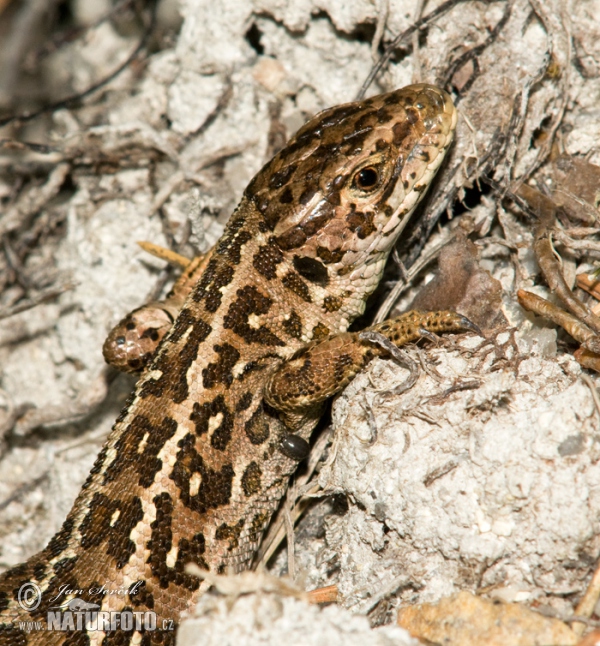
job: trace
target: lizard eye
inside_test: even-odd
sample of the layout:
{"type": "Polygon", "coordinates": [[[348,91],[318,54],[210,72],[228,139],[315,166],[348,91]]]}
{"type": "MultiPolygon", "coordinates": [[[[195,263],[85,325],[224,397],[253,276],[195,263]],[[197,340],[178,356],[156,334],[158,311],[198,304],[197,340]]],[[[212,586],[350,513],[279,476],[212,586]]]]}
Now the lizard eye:
{"type": "Polygon", "coordinates": [[[363,191],[368,191],[372,190],[378,186],[380,177],[378,169],[372,166],[368,166],[358,171],[354,177],[353,182],[353,186],[363,191]]]}

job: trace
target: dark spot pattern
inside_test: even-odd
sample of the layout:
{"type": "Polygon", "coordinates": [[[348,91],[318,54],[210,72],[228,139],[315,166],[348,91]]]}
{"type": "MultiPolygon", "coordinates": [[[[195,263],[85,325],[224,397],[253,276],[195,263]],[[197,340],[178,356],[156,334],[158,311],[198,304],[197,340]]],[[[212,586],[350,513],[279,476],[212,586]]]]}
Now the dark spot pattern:
{"type": "Polygon", "coordinates": [[[293,193],[289,187],[287,187],[280,196],[279,199],[280,204],[288,204],[292,203],[294,198],[293,193]]]}
{"type": "Polygon", "coordinates": [[[208,263],[204,270],[200,279],[192,291],[192,297],[194,301],[201,302],[206,296],[207,290],[214,280],[216,274],[219,267],[219,263],[218,259],[213,257],[208,263]]]}
{"type": "MultiPolygon", "coordinates": [[[[231,242],[227,247],[225,252],[228,258],[233,264],[238,265],[241,260],[241,250],[244,244],[245,244],[252,239],[252,234],[248,231],[240,231],[239,233],[231,242]]],[[[220,250],[218,253],[222,253],[220,250]]]]}
{"type": "Polygon", "coordinates": [[[262,471],[259,465],[255,461],[251,461],[247,467],[242,477],[241,482],[242,488],[246,497],[250,497],[261,491],[262,485],[262,471]]]}
{"type": "Polygon", "coordinates": [[[228,540],[229,544],[227,549],[231,552],[231,551],[239,546],[239,538],[244,525],[244,519],[242,519],[235,525],[231,526],[224,523],[217,528],[215,532],[215,540],[228,540]]]}
{"type": "MultiPolygon", "coordinates": [[[[77,563],[79,559],[77,556],[71,558],[66,557],[56,562],[52,567],[55,573],[63,575],[72,571],[77,563]]],[[[38,576],[34,571],[35,576],[39,579],[43,575],[38,576]]],[[[44,569],[45,571],[45,567],[41,563],[44,569]]]]}
{"type": "Polygon", "coordinates": [[[206,402],[202,404],[194,402],[192,413],[190,415],[190,419],[195,425],[196,434],[200,436],[208,432],[210,417],[216,417],[220,412],[222,419],[218,427],[215,428],[211,436],[211,446],[217,450],[224,451],[229,443],[232,435],[234,418],[227,406],[224,398],[221,393],[211,402],[206,402]]]}
{"type": "Polygon", "coordinates": [[[178,442],[179,451],[176,457],[176,463],[170,476],[179,489],[181,502],[192,511],[202,514],[209,510],[228,504],[231,498],[232,482],[235,474],[233,468],[230,464],[224,464],[220,470],[214,470],[206,465],[204,460],[195,448],[196,441],[194,435],[188,434],[178,442]],[[190,482],[193,474],[198,474],[200,478],[200,485],[195,495],[190,494],[190,482]]]}
{"type": "Polygon", "coordinates": [[[283,255],[277,244],[276,246],[274,239],[267,244],[259,247],[253,259],[253,265],[259,273],[269,280],[276,278],[276,268],[283,260],[283,255]]]}
{"type": "Polygon", "coordinates": [[[269,438],[270,432],[269,425],[264,413],[264,404],[262,401],[261,403],[251,417],[245,424],[245,432],[252,445],[259,445],[265,442],[269,438]]]}
{"type": "Polygon", "coordinates": [[[294,267],[299,274],[308,280],[322,286],[326,286],[328,282],[329,278],[327,270],[323,263],[316,259],[308,256],[302,256],[294,255],[293,262],[294,267]]]}
{"type": "Polygon", "coordinates": [[[317,189],[311,186],[305,188],[301,194],[299,198],[299,203],[303,205],[307,205],[316,193],[317,193],[317,189]]]}
{"type": "Polygon", "coordinates": [[[111,499],[97,491],[92,499],[88,513],[83,520],[79,528],[81,535],[81,547],[85,550],[98,546],[106,541],[107,545],[106,554],[115,558],[117,569],[121,569],[125,566],[136,549],[135,543],[130,539],[131,530],[142,520],[144,515],[140,498],[136,496],[124,501],[117,499],[111,499]],[[111,527],[111,520],[118,511],[118,517],[111,527]]]}
{"type": "Polygon", "coordinates": [[[282,282],[285,287],[307,302],[313,302],[307,285],[296,272],[291,271],[283,277],[282,282]]]}
{"type": "Polygon", "coordinates": [[[307,238],[310,238],[320,231],[335,215],[335,209],[332,200],[333,194],[329,201],[323,201],[312,211],[310,217],[306,221],[299,225],[307,238]]]}
{"type": "Polygon", "coordinates": [[[248,529],[248,539],[251,544],[255,544],[259,542],[263,532],[270,518],[270,514],[263,511],[255,515],[252,520],[248,529]]]}
{"type": "Polygon", "coordinates": [[[325,296],[323,303],[323,308],[328,312],[333,312],[338,311],[342,307],[343,303],[342,297],[334,296],[325,296]]]}
{"type": "Polygon", "coordinates": [[[183,538],[179,541],[177,558],[174,567],[168,567],[167,562],[167,556],[173,546],[173,502],[171,497],[167,492],[163,492],[154,497],[153,502],[156,508],[156,520],[151,523],[151,537],[147,544],[147,548],[150,552],[147,562],[150,566],[153,575],[157,580],[162,589],[168,588],[171,583],[191,591],[197,590],[200,584],[200,580],[184,572],[185,563],[192,562],[206,570],[208,566],[203,556],[205,549],[205,537],[201,534],[197,534],[190,540],[183,538]]]}
{"type": "Polygon", "coordinates": [[[262,315],[268,312],[273,302],[270,298],[264,295],[255,286],[247,286],[237,290],[237,300],[233,302],[223,320],[223,326],[227,329],[231,329],[247,343],[255,343],[266,345],[284,346],[284,342],[280,339],[264,325],[254,328],[249,325],[248,318],[251,314],[262,315]]]}
{"type": "Polygon", "coordinates": [[[295,249],[303,246],[307,239],[307,235],[303,229],[299,227],[294,227],[277,237],[277,243],[280,248],[285,251],[295,249]]]}
{"type": "Polygon", "coordinates": [[[225,343],[221,345],[218,344],[214,345],[214,351],[218,353],[219,357],[218,361],[207,364],[207,367],[202,370],[203,384],[206,389],[210,389],[219,383],[228,386],[232,383],[233,379],[232,369],[240,358],[240,354],[238,350],[229,344],[225,343]]]}
{"type": "Polygon", "coordinates": [[[159,425],[154,424],[145,416],[139,415],[134,417],[127,429],[124,429],[115,445],[116,456],[112,463],[107,467],[104,476],[104,485],[112,481],[127,468],[133,469],[139,476],[138,485],[145,488],[152,485],[157,472],[161,470],[163,462],[157,456],[164,446],[173,436],[177,429],[177,422],[169,417],[165,417],[159,425]],[[147,436],[145,444],[140,452],[140,447],[145,436],[147,436]]]}
{"type": "Polygon", "coordinates": [[[121,570],[127,563],[136,550],[136,544],[129,538],[133,528],[143,519],[144,515],[141,501],[139,497],[134,496],[120,507],[120,514],[114,525],[111,529],[107,552],[108,556],[113,556],[116,560],[116,567],[121,570]]]}
{"type": "Polygon", "coordinates": [[[177,318],[170,334],[163,343],[162,350],[151,364],[150,370],[158,370],[163,373],[160,377],[147,379],[140,388],[139,395],[142,398],[152,395],[156,397],[166,397],[177,403],[183,402],[189,396],[189,387],[187,381],[187,372],[196,359],[200,345],[208,336],[212,330],[211,326],[200,319],[195,318],[189,309],[183,309],[177,318]],[[189,330],[188,336],[182,349],[173,356],[171,349],[189,330]]]}
{"type": "MultiPolygon", "coordinates": [[[[96,475],[100,473],[104,465],[108,449],[105,445],[98,455],[91,470],[82,487],[83,491],[87,490],[91,485],[96,475]]],[[[132,400],[126,402],[126,406],[120,414],[118,419],[115,425],[122,422],[125,418],[132,400]]]]}
{"type": "Polygon", "coordinates": [[[253,399],[253,396],[251,392],[247,391],[247,392],[240,396],[236,405],[236,412],[241,412],[248,409],[252,403],[253,399]]]}
{"type": "MultiPolygon", "coordinates": [[[[35,564],[33,570],[33,574],[35,578],[39,580],[44,576],[46,569],[46,565],[42,562],[35,564]]],[[[56,566],[62,565],[66,561],[71,562],[72,565],[75,559],[76,562],[76,557],[73,559],[62,559],[53,566],[56,573],[56,566]]]]}
{"type": "Polygon", "coordinates": [[[284,329],[289,336],[297,339],[301,339],[302,335],[302,321],[300,317],[295,310],[292,310],[288,318],[284,320],[282,324],[284,329]]]}
{"type": "Polygon", "coordinates": [[[328,337],[330,333],[330,329],[322,323],[319,323],[313,327],[312,334],[312,341],[319,341],[324,339],[328,337]]]}
{"type": "Polygon", "coordinates": [[[393,134],[393,143],[398,146],[403,143],[405,139],[411,135],[413,130],[412,126],[409,122],[405,120],[401,120],[393,126],[392,130],[393,134]]]}
{"type": "Polygon", "coordinates": [[[284,186],[288,183],[296,169],[296,165],[292,164],[275,173],[270,177],[269,184],[270,189],[278,189],[284,186]]]}
{"type": "Polygon", "coordinates": [[[48,558],[52,559],[64,552],[68,546],[74,525],[74,521],[72,518],[68,518],[63,524],[61,528],[53,537],[48,544],[44,551],[48,558]]]}
{"type": "Polygon", "coordinates": [[[317,254],[325,264],[339,263],[344,256],[345,252],[339,248],[331,250],[325,247],[319,246],[317,248],[317,254]]]}
{"type": "Polygon", "coordinates": [[[210,285],[207,289],[204,297],[205,309],[213,314],[220,307],[222,300],[222,294],[221,289],[232,282],[234,275],[234,268],[230,265],[224,265],[224,266],[215,271],[214,277],[210,285]]]}
{"type": "Polygon", "coordinates": [[[354,360],[350,355],[342,353],[335,358],[334,377],[335,382],[339,383],[344,381],[347,377],[348,373],[348,367],[354,365],[354,360]]]}
{"type": "MultiPolygon", "coordinates": [[[[129,410],[135,399],[136,395],[134,390],[127,398],[115,422],[115,425],[121,423],[128,416],[129,410]]],[[[99,464],[101,455],[106,455],[106,447],[104,447],[100,453],[93,467],[92,471],[97,468],[98,468],[97,474],[100,470],[102,465],[99,464]]]]}
{"type": "Polygon", "coordinates": [[[376,229],[376,228],[373,222],[373,216],[372,212],[364,213],[356,211],[352,211],[345,217],[351,231],[356,233],[359,239],[364,239],[373,233],[376,229]]]}
{"type": "Polygon", "coordinates": [[[221,256],[225,256],[232,264],[236,265],[240,263],[241,259],[241,247],[252,238],[251,232],[242,229],[246,222],[245,218],[240,215],[239,209],[232,216],[223,235],[215,247],[215,253],[221,256]]]}
{"type": "Polygon", "coordinates": [[[141,580],[131,584],[128,590],[128,600],[134,608],[140,606],[153,610],[155,603],[154,596],[148,589],[147,581],[141,580]]]}
{"type": "Polygon", "coordinates": [[[111,499],[99,492],[96,492],[93,497],[90,503],[88,512],[81,524],[79,529],[81,536],[80,544],[83,549],[87,549],[98,546],[105,540],[110,529],[110,523],[112,515],[117,509],[117,501],[111,499]]]}

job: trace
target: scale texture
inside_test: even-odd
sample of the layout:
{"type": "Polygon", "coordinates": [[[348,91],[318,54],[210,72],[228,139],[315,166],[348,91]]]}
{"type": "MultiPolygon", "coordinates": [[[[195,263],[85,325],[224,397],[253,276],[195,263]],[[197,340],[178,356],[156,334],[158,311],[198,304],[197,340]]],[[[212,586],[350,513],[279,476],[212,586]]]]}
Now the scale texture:
{"type": "MultiPolygon", "coordinates": [[[[374,355],[386,355],[385,344],[369,342],[346,330],[380,281],[386,258],[450,146],[457,116],[448,94],[430,85],[414,85],[397,91],[326,110],[310,120],[252,180],[216,247],[186,275],[186,295],[175,321],[149,361],[131,397],[117,421],[65,523],[43,551],[0,576],[0,645],[175,644],[175,626],[209,585],[184,571],[189,562],[216,573],[249,568],[263,533],[298,463],[294,451],[310,438],[326,399],[340,390],[374,355]],[[100,611],[155,612],[157,630],[26,630],[22,622],[46,622],[47,612],[76,599],[100,611]],[[36,607],[25,611],[19,603],[19,589],[34,583],[42,594],[36,607]],[[101,589],[130,592],[106,595],[101,589]]],[[[420,327],[438,331],[466,328],[464,319],[452,313],[413,313],[371,329],[397,346],[420,337],[420,327]]]]}

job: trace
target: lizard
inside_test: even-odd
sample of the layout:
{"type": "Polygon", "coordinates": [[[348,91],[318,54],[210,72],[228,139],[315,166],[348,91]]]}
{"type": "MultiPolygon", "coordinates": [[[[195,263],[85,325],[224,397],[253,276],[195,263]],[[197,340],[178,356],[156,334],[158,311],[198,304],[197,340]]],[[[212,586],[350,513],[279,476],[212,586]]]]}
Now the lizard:
{"type": "Polygon", "coordinates": [[[389,356],[391,347],[415,341],[427,333],[474,329],[467,319],[454,312],[412,312],[367,328],[368,334],[347,331],[379,283],[387,257],[434,176],[452,142],[458,116],[449,94],[433,86],[421,83],[364,100],[328,108],[308,121],[250,182],[215,248],[187,269],[166,322],[155,353],[145,352],[145,367],[63,525],[44,550],[0,576],[0,646],[174,644],[177,623],[211,585],[185,571],[187,562],[214,573],[239,572],[249,568],[262,536],[329,398],[341,390],[374,356],[389,356]],[[23,630],[19,621],[45,621],[49,610],[59,604],[116,613],[154,613],[157,628],[100,624],[93,630],[78,626],[62,630],[23,630]],[[25,604],[19,594],[24,586],[36,586],[25,604]],[[125,594],[104,594],[103,589],[119,590],[125,594]]]}

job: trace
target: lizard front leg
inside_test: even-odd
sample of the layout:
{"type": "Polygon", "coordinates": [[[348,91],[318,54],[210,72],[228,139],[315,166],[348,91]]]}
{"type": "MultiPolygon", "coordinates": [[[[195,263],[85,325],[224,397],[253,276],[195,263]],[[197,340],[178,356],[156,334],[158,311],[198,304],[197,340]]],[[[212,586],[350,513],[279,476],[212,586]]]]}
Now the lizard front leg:
{"type": "Polygon", "coordinates": [[[139,372],[146,366],[164,337],[171,328],[187,296],[199,279],[212,256],[212,250],[205,254],[189,260],[169,250],[147,242],[139,242],[143,249],[155,256],[182,267],[184,271],[174,284],[172,289],[164,300],[150,302],[132,311],[111,330],[103,346],[103,354],[106,362],[121,371],[132,373],[139,372]]]}
{"type": "MultiPolygon", "coordinates": [[[[401,316],[370,327],[362,332],[345,332],[332,335],[322,341],[309,344],[284,363],[272,374],[265,387],[265,401],[278,412],[291,435],[307,416],[320,409],[323,402],[345,388],[355,376],[374,356],[384,356],[390,353],[384,345],[365,338],[365,332],[373,333],[399,347],[415,341],[429,333],[454,332],[469,330],[478,331],[475,325],[463,316],[451,311],[426,312],[412,311],[401,316]]],[[[287,456],[299,459],[304,458],[300,438],[283,436],[282,449],[287,456]]]]}

